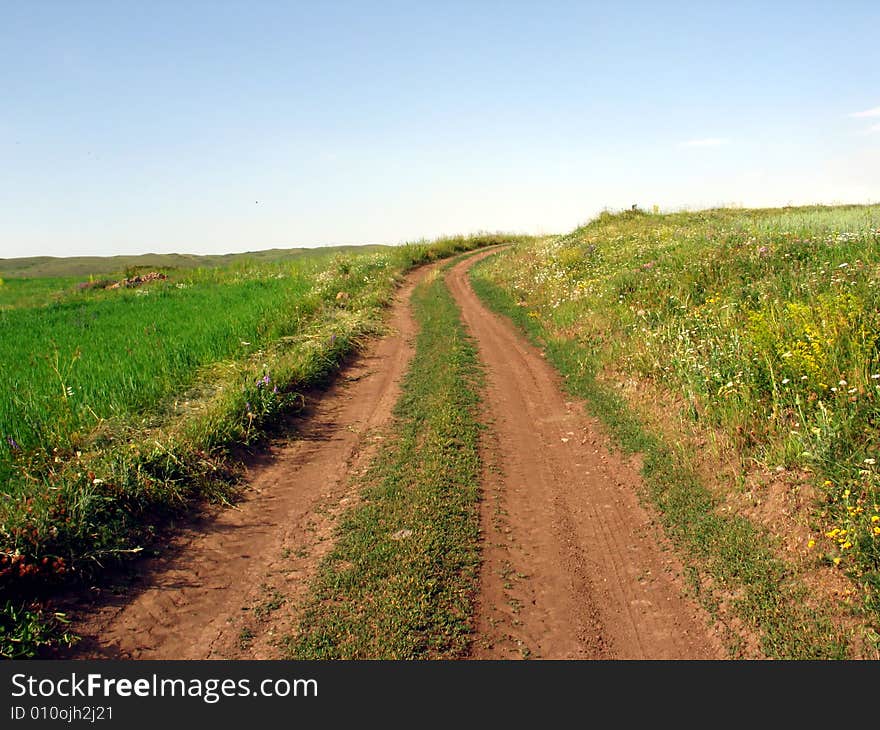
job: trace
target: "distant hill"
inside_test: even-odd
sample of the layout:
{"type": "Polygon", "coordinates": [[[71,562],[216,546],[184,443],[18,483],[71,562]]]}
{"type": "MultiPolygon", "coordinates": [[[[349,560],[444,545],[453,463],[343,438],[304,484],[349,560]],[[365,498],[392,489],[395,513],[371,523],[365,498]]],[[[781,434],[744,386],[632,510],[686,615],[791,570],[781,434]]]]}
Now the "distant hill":
{"type": "Polygon", "coordinates": [[[384,245],[373,244],[361,246],[346,245],[311,248],[270,249],[250,252],[210,255],[149,253],[140,255],[98,257],[100,256],[58,257],[45,256],[14,258],[0,258],[0,278],[85,277],[91,275],[105,275],[122,272],[128,269],[208,268],[225,266],[237,261],[248,260],[256,262],[274,262],[306,255],[329,254],[344,252],[356,252],[367,253],[384,249],[384,245]]]}

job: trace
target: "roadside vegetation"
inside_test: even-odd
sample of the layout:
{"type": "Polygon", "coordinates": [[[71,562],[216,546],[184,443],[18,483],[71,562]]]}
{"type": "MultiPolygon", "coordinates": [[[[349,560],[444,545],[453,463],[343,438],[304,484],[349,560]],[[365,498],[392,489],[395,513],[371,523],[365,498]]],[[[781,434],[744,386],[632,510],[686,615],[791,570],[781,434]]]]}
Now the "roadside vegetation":
{"type": "Polygon", "coordinates": [[[472,631],[472,607],[479,567],[479,455],[478,392],[482,379],[475,348],[464,330],[456,306],[441,277],[434,275],[416,289],[411,302],[420,328],[415,355],[404,383],[394,426],[363,482],[360,503],[343,515],[334,549],[324,561],[298,633],[288,639],[289,657],[297,659],[387,659],[456,658],[466,654],[472,631]]]}
{"type": "Polygon", "coordinates": [[[71,580],[91,579],[110,566],[142,551],[171,516],[183,514],[204,500],[228,502],[236,498],[235,450],[259,440],[281,415],[302,406],[302,391],[331,375],[363,339],[382,330],[382,312],[407,269],[460,252],[511,238],[502,234],[451,238],[387,248],[379,253],[305,257],[273,263],[238,262],[226,268],[178,270],[131,288],[106,286],[113,279],[78,287],[69,280],[5,280],[0,287],[4,305],[0,313],[0,470],[3,497],[0,512],[0,657],[29,656],[51,640],[68,640],[62,617],[45,600],[71,580]]]}
{"type": "Polygon", "coordinates": [[[732,653],[749,656],[751,640],[764,655],[787,658],[877,656],[880,620],[880,358],[880,205],[756,210],[722,209],[692,213],[652,214],[638,210],[603,215],[568,235],[518,245],[474,267],[474,288],[496,309],[509,315],[542,346],[569,386],[605,422],[624,450],[642,453],[649,499],[659,508],[667,530],[689,559],[692,589],[726,628],[732,653]]]}

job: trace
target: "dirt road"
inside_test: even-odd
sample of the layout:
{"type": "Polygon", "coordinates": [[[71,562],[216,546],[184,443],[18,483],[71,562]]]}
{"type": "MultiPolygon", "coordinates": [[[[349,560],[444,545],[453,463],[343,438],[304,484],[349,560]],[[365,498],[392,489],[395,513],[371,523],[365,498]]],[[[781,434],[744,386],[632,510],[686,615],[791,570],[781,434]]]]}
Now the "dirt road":
{"type": "Polygon", "coordinates": [[[140,564],[141,580],[116,596],[105,591],[95,597],[86,619],[74,628],[83,638],[72,656],[80,658],[195,659],[218,658],[277,658],[283,655],[278,640],[295,630],[297,608],[323,555],[329,548],[337,515],[358,496],[350,492],[349,475],[365,469],[397,402],[400,381],[412,356],[416,326],[409,309],[409,297],[418,280],[428,272],[424,269],[412,275],[398,292],[389,321],[393,334],[376,341],[341,373],[335,384],[314,403],[309,417],[298,422],[298,432],[275,447],[250,468],[245,499],[233,509],[219,510],[211,519],[190,527],[165,550],[166,558],[140,564]]]}
{"type": "Polygon", "coordinates": [[[697,605],[683,598],[676,563],[660,531],[638,501],[639,471],[609,451],[594,421],[586,416],[582,405],[564,396],[559,375],[507,320],[489,312],[471,289],[467,275],[469,267],[489,253],[480,253],[452,267],[446,278],[487,369],[486,415],[489,425],[483,451],[485,465],[482,516],[484,547],[474,658],[488,658],[652,659],[715,658],[723,656],[719,642],[708,632],[706,619],[697,605]]]}
{"type": "MultiPolygon", "coordinates": [[[[563,396],[559,376],[507,321],[487,311],[470,288],[466,271],[485,251],[453,267],[446,278],[487,369],[484,499],[481,508],[484,562],[473,653],[474,658],[716,658],[724,655],[699,608],[683,597],[675,558],[637,498],[638,470],[610,452],[594,421],[584,415],[583,407],[563,396]]],[[[314,403],[310,417],[299,422],[297,433],[270,449],[250,470],[246,498],[233,509],[220,510],[200,524],[193,524],[169,545],[164,558],[142,562],[140,579],[115,594],[105,589],[80,614],[88,617],[74,628],[85,637],[72,656],[146,659],[275,658],[283,656],[282,638],[295,632],[300,607],[321,559],[330,547],[338,515],[359,498],[349,476],[365,470],[388,423],[412,352],[416,327],[409,310],[409,295],[425,269],[411,276],[397,296],[389,322],[397,334],[378,340],[314,403]]]]}

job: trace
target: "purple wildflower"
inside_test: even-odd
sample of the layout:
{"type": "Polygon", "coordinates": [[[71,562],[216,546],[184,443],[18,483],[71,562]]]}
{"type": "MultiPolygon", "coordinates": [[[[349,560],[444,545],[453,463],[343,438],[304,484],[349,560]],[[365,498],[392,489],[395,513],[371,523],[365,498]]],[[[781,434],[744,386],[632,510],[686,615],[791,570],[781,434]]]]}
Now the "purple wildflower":
{"type": "Polygon", "coordinates": [[[20,450],[20,447],[14,439],[13,437],[9,436],[7,436],[7,441],[10,447],[13,451],[17,451],[20,450]]]}

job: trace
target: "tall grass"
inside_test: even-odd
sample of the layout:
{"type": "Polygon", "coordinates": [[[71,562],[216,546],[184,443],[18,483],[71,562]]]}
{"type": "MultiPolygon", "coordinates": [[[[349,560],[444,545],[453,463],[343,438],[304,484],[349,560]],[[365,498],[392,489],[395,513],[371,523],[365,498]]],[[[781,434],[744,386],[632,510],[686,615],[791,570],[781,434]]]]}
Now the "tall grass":
{"type": "Polygon", "coordinates": [[[307,296],[314,284],[299,268],[194,277],[98,297],[83,294],[46,307],[18,309],[0,313],[0,359],[4,363],[0,385],[0,462],[9,464],[12,449],[69,449],[102,418],[129,416],[146,412],[163,398],[190,385],[204,366],[227,358],[238,359],[275,338],[294,333],[302,320],[310,317],[321,299],[307,296]]]}

